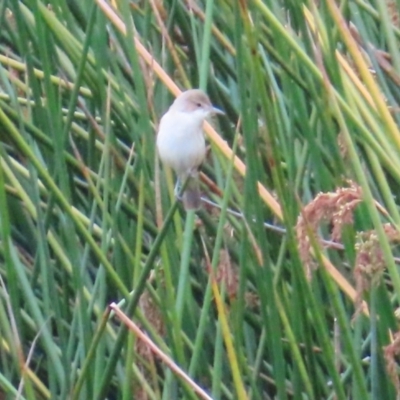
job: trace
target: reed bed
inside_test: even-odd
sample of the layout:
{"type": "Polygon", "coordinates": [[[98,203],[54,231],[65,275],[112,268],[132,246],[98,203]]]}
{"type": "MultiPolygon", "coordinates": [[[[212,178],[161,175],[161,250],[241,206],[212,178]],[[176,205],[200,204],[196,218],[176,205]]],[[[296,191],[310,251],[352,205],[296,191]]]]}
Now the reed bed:
{"type": "Polygon", "coordinates": [[[0,0],[0,399],[394,399],[400,397],[400,381],[398,371],[400,278],[398,265],[400,157],[399,102],[400,98],[399,5],[397,1],[347,0],[158,1],[0,0]],[[154,145],[159,119],[181,90],[200,87],[225,114],[205,124],[210,150],[202,171],[202,190],[209,201],[199,212],[186,213],[174,194],[174,173],[160,165],[154,145]]]}

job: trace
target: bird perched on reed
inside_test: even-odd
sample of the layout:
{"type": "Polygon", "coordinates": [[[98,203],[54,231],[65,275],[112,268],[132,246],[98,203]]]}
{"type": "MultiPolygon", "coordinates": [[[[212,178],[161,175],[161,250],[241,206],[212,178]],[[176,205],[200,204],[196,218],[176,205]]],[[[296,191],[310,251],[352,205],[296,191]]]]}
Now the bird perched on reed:
{"type": "Polygon", "coordinates": [[[157,137],[157,147],[160,158],[164,164],[172,168],[175,172],[177,176],[177,183],[175,187],[175,194],[178,195],[181,186],[188,180],[184,191],[182,195],[182,200],[186,210],[196,210],[200,208],[201,204],[201,195],[199,186],[198,171],[206,155],[206,146],[203,128],[204,120],[209,116],[215,114],[223,114],[223,112],[217,108],[213,107],[207,94],[199,89],[191,89],[182,93],[177,97],[168,110],[161,119],[157,137]]]}

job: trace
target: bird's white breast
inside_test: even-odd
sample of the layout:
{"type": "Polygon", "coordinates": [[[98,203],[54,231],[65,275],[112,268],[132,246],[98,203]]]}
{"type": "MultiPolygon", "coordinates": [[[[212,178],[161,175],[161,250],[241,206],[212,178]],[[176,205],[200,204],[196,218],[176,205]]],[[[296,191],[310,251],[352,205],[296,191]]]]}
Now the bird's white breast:
{"type": "Polygon", "coordinates": [[[182,175],[188,173],[193,169],[198,167],[205,158],[206,148],[202,125],[205,118],[183,112],[173,112],[169,111],[162,117],[157,138],[157,146],[160,158],[164,163],[173,168],[178,175],[182,175]]]}

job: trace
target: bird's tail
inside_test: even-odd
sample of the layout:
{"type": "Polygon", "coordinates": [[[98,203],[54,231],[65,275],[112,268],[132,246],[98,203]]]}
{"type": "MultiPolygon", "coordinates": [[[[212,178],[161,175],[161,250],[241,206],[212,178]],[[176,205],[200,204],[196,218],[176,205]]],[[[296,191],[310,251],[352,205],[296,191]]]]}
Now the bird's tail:
{"type": "Polygon", "coordinates": [[[182,195],[182,199],[185,210],[197,210],[201,208],[201,194],[200,190],[198,177],[191,176],[189,178],[184,191],[182,195]]]}

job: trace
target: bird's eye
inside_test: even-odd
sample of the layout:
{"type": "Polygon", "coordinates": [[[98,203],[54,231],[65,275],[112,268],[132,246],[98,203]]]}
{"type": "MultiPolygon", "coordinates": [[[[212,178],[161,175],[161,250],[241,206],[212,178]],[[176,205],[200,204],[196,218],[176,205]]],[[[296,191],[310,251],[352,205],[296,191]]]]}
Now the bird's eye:
{"type": "Polygon", "coordinates": [[[196,103],[197,107],[201,107],[202,106],[201,103],[197,103],[197,105],[196,103]]]}

